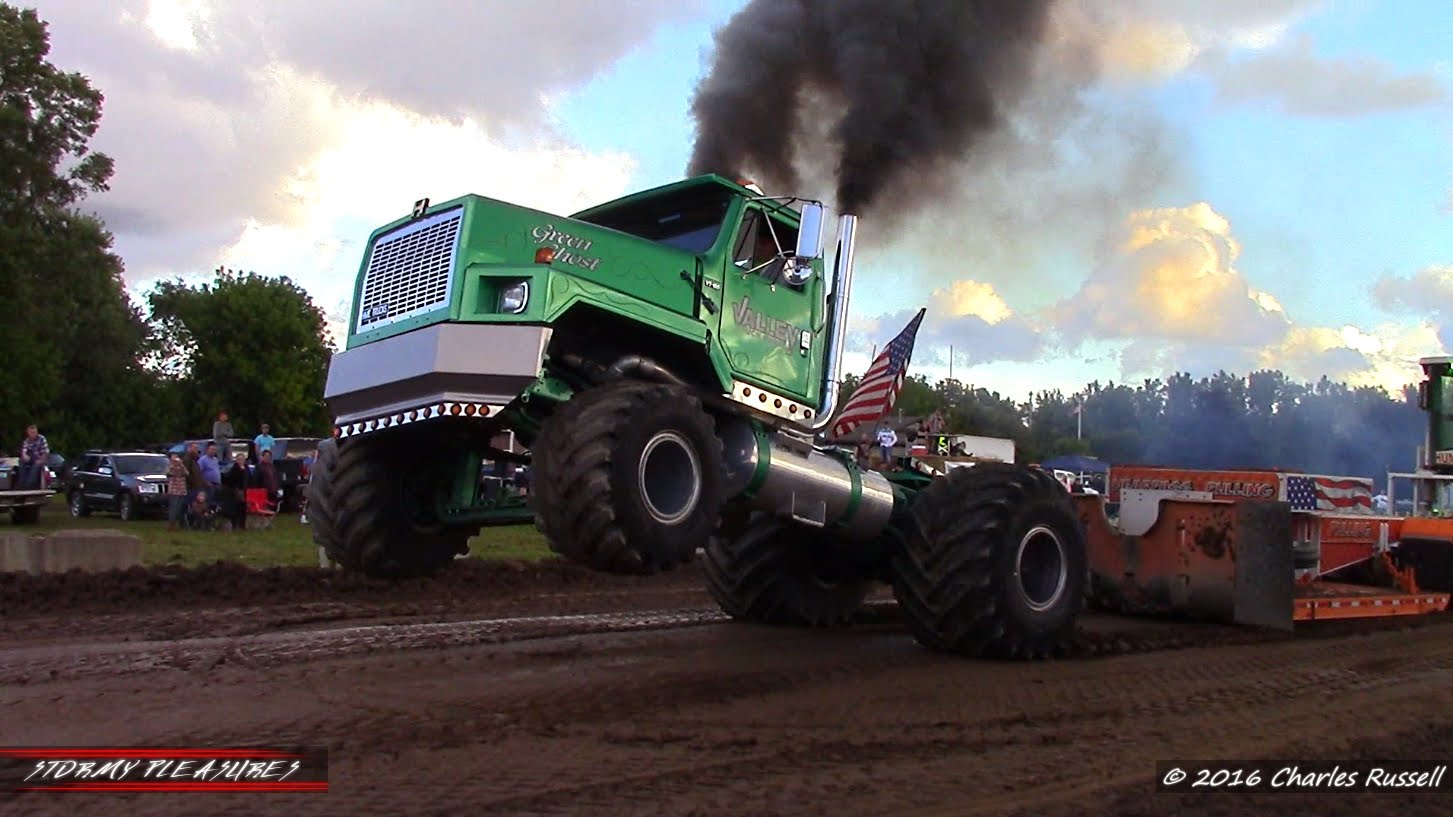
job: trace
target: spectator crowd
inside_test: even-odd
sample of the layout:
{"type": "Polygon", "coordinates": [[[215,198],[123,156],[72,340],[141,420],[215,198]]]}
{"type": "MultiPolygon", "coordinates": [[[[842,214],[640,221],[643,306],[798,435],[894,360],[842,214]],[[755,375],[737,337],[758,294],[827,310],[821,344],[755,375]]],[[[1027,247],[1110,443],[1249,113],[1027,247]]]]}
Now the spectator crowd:
{"type": "MultiPolygon", "coordinates": [[[[245,530],[249,507],[248,494],[253,493],[254,512],[276,513],[282,493],[281,481],[274,463],[274,453],[277,442],[268,423],[261,424],[251,446],[255,460],[244,453],[233,453],[232,446],[236,432],[226,410],[219,412],[212,426],[211,440],[188,443],[183,453],[170,453],[167,473],[167,509],[168,529],[245,530]]],[[[49,489],[49,445],[36,424],[30,424],[20,446],[18,472],[13,487],[18,490],[49,489]]]]}

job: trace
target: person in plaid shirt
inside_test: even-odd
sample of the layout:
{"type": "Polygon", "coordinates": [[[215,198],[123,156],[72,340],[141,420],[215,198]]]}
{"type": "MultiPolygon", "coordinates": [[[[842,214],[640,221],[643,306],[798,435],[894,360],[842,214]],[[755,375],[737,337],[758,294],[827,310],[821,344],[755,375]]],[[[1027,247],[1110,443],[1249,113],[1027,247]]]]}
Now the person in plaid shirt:
{"type": "Polygon", "coordinates": [[[36,425],[32,424],[27,427],[27,434],[22,444],[20,455],[20,483],[17,487],[21,489],[38,488],[44,487],[49,451],[46,438],[39,433],[36,425]]]}
{"type": "Polygon", "coordinates": [[[168,530],[177,530],[183,515],[189,490],[189,469],[187,465],[178,454],[171,454],[167,475],[168,515],[168,530]]]}

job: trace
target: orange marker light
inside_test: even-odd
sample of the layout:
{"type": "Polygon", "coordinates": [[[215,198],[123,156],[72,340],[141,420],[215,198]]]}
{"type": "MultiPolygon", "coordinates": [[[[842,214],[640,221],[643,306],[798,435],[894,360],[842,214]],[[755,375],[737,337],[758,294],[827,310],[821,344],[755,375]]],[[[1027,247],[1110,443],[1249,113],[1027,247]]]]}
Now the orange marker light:
{"type": "Polygon", "coordinates": [[[554,247],[541,247],[536,251],[534,259],[536,264],[551,264],[554,259],[556,251],[554,247]]]}

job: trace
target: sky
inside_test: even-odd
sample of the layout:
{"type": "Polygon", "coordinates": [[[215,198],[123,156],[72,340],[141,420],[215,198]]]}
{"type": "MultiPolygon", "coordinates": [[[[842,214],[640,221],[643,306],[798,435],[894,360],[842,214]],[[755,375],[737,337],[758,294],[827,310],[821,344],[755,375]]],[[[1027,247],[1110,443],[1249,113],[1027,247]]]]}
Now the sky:
{"type": "MultiPolygon", "coordinates": [[[[964,381],[1021,401],[1044,388],[1073,393],[1091,380],[1132,384],[1182,371],[1195,376],[1276,368],[1301,381],[1323,377],[1395,390],[1420,378],[1417,359],[1453,350],[1453,56],[1453,5],[1436,0],[1060,0],[1028,88],[999,131],[975,143],[943,180],[944,195],[889,226],[864,212],[845,371],[859,373],[920,307],[928,307],[910,372],[964,381]]],[[[304,286],[341,332],[365,240],[373,228],[408,213],[414,200],[477,193],[561,214],[685,176],[694,140],[692,93],[711,65],[714,35],[747,0],[532,1],[370,0],[24,0],[50,23],[53,62],[86,75],[105,95],[103,120],[92,146],[117,160],[111,188],[85,202],[111,227],[137,302],[158,279],[208,277],[217,266],[288,277],[304,286]]]]}

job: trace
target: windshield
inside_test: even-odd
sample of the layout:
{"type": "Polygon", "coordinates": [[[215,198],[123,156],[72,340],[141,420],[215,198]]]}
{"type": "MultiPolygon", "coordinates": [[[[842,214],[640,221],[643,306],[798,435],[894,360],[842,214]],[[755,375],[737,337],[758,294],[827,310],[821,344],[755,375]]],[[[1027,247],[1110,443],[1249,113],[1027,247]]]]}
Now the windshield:
{"type": "Polygon", "coordinates": [[[734,195],[729,189],[712,186],[692,188],[669,195],[634,202],[584,217],[579,220],[613,229],[693,253],[704,253],[715,243],[734,195]]]}
{"type": "Polygon", "coordinates": [[[120,474],[161,474],[166,472],[168,467],[168,457],[161,455],[127,455],[113,457],[120,474]]]}

